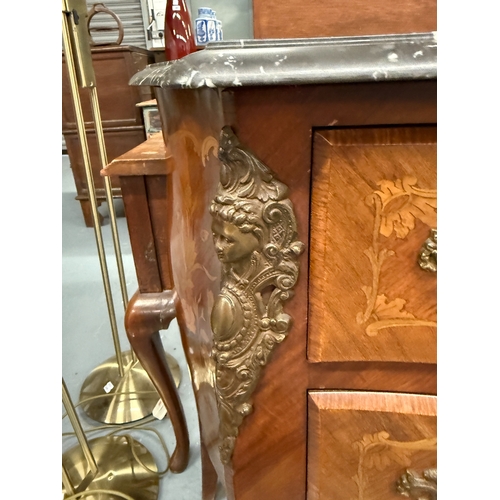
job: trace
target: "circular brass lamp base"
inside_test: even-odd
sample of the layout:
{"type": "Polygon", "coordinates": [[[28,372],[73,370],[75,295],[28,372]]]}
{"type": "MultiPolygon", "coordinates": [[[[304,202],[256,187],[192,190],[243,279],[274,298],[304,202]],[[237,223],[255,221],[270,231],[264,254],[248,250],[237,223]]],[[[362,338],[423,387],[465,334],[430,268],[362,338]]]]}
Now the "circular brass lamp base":
{"type": "MultiPolygon", "coordinates": [[[[96,421],[108,424],[123,424],[137,421],[149,416],[159,400],[159,396],[148,375],[137,360],[133,360],[131,351],[127,351],[122,354],[124,370],[124,376],[120,377],[117,360],[115,356],[107,360],[92,371],[83,384],[80,394],[80,406],[88,417],[96,421]]],[[[181,375],[180,368],[176,360],[170,354],[166,353],[166,358],[176,386],[179,386],[181,375]]]]}
{"type": "MultiPolygon", "coordinates": [[[[96,489],[95,495],[89,494],[83,497],[86,500],[113,500],[121,498],[110,493],[101,493],[96,490],[112,490],[128,495],[136,500],[154,500],[158,499],[159,483],[159,477],[156,473],[157,467],[151,454],[144,446],[129,436],[122,436],[117,435],[96,438],[88,442],[98,469],[97,474],[84,491],[89,492],[96,489]],[[152,471],[146,470],[135,458],[133,451],[140,461],[152,471]]],[[[77,488],[87,475],[88,465],[81,448],[79,444],[67,452],[63,454],[62,461],[72,485],[77,488]]],[[[65,492],[63,487],[64,496],[70,496],[70,492],[65,492]]]]}

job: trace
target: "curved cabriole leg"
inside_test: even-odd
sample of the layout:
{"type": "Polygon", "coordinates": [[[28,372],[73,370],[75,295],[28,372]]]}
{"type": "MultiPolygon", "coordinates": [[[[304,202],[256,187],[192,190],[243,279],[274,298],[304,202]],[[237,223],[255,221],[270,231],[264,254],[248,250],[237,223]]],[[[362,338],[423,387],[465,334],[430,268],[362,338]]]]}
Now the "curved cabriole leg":
{"type": "Polygon", "coordinates": [[[176,439],[176,447],[171,457],[170,466],[172,472],[179,473],[185,470],[189,457],[189,439],[185,417],[175,384],[169,368],[159,333],[160,329],[167,329],[171,321],[175,316],[176,293],[172,290],[168,290],[158,293],[143,293],[137,292],[128,303],[125,319],[125,327],[130,344],[142,366],[148,374],[167,410],[173,427],[176,439]]]}

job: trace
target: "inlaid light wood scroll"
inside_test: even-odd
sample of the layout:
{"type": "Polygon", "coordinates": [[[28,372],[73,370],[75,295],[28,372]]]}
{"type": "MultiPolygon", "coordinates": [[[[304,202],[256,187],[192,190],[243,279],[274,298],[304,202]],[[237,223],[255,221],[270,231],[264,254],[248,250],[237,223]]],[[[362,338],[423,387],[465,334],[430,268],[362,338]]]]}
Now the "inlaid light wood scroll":
{"type": "MultiPolygon", "coordinates": [[[[381,270],[386,260],[396,253],[383,242],[394,233],[396,239],[406,239],[411,231],[415,228],[416,219],[431,226],[436,223],[437,194],[435,189],[425,189],[418,186],[418,179],[408,176],[394,181],[384,180],[379,181],[380,188],[366,198],[367,205],[373,208],[374,217],[372,243],[370,247],[364,252],[370,263],[372,270],[372,284],[361,287],[367,299],[366,311],[357,315],[356,320],[361,325],[366,325],[365,333],[370,336],[375,336],[382,330],[392,327],[421,326],[437,326],[436,321],[429,321],[417,317],[406,308],[406,300],[400,296],[389,300],[386,295],[379,292],[381,270]]],[[[433,244],[429,241],[421,253],[419,265],[424,258],[427,266],[431,266],[431,257],[433,250],[433,244]]]]}
{"type": "Polygon", "coordinates": [[[291,318],[283,309],[284,303],[292,297],[299,270],[298,259],[305,245],[297,239],[296,222],[292,204],[287,197],[287,187],[275,178],[270,169],[243,147],[230,128],[224,128],[220,137],[219,156],[222,164],[218,189],[210,209],[213,219],[212,230],[216,252],[223,265],[220,292],[215,302],[211,318],[214,340],[213,353],[216,363],[216,390],[220,416],[221,460],[227,464],[231,459],[239,427],[243,420],[252,410],[251,396],[257,384],[262,370],[267,363],[274,346],[285,339],[291,326],[291,318]]]}
{"type": "MultiPolygon", "coordinates": [[[[373,434],[365,434],[362,439],[354,443],[354,447],[357,448],[359,454],[357,472],[353,479],[356,484],[358,492],[358,500],[362,500],[366,497],[367,487],[365,476],[368,469],[374,469],[381,471],[387,467],[397,464],[408,467],[411,463],[411,455],[417,451],[433,451],[437,450],[437,438],[428,438],[415,441],[400,441],[392,439],[387,431],[381,431],[373,434]]],[[[411,494],[417,493],[417,484],[422,484],[422,479],[419,481],[414,473],[407,470],[399,479],[396,485],[397,492],[415,499],[420,500],[419,496],[411,496],[411,494]]],[[[435,500],[426,496],[421,500],[435,500]]]]}
{"type": "Polygon", "coordinates": [[[361,391],[332,391],[320,390],[308,392],[308,419],[307,500],[401,500],[405,496],[413,500],[434,500],[437,487],[437,396],[361,391]]]}
{"type": "Polygon", "coordinates": [[[314,133],[309,254],[310,260],[308,335],[308,360],[312,362],[343,361],[374,361],[436,363],[437,312],[437,275],[430,269],[437,261],[437,241],[430,241],[429,237],[437,226],[437,135],[435,126],[344,128],[318,131],[314,133]]]}

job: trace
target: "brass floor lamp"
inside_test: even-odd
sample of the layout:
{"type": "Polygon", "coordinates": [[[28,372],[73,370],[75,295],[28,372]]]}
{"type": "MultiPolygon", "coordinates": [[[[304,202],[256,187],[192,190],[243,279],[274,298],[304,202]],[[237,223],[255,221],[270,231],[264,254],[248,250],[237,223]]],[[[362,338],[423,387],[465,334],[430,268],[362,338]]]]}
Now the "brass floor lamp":
{"type": "MultiPolygon", "coordinates": [[[[97,367],[88,375],[81,388],[80,403],[84,412],[94,420],[109,424],[121,424],[139,420],[151,414],[159,399],[157,392],[132,350],[122,352],[119,339],[118,330],[97,205],[97,201],[83,114],[78,87],[89,90],[101,165],[101,169],[107,165],[107,160],[101,119],[87,27],[88,14],[85,0],[62,0],[62,20],[63,44],[76,118],[77,130],[82,150],[95,236],[115,351],[115,355],[97,367]]],[[[128,301],[112,194],[111,179],[104,177],[105,192],[109,210],[111,226],[124,307],[126,308],[128,301]]],[[[180,367],[172,356],[166,353],[168,362],[177,387],[180,382],[180,367]]]]}
{"type": "Polygon", "coordinates": [[[131,436],[111,435],[95,438],[88,442],[63,378],[62,383],[62,401],[77,439],[78,444],[62,455],[62,473],[63,497],[67,500],[86,499],[93,500],[101,500],[121,498],[125,500],[157,500],[159,490],[159,477],[153,457],[145,447],[131,436]]]}

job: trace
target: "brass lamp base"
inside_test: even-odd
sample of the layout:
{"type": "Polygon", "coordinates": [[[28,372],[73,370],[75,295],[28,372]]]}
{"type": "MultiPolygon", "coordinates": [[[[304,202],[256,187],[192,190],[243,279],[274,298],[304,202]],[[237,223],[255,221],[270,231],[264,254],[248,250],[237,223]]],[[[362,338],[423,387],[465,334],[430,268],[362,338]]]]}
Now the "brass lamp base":
{"type": "MultiPolygon", "coordinates": [[[[98,492],[104,490],[112,490],[128,495],[136,500],[157,500],[159,490],[159,477],[156,473],[157,467],[151,454],[144,446],[129,436],[121,436],[117,435],[96,438],[88,442],[98,468],[98,473],[84,491],[86,492],[96,490],[94,495],[89,494],[82,498],[86,500],[114,500],[120,497],[111,494],[98,492]],[[147,470],[134,458],[134,452],[141,462],[153,472],[147,470]]],[[[79,445],[78,445],[63,454],[62,461],[72,485],[78,486],[87,475],[88,464],[79,445]]],[[[64,498],[71,496],[70,492],[66,492],[63,487],[64,498]]]]}
{"type": "MultiPolygon", "coordinates": [[[[148,375],[137,360],[133,360],[131,351],[122,352],[124,375],[120,377],[117,360],[115,356],[107,360],[92,371],[83,384],[80,394],[80,406],[88,417],[96,421],[108,424],[121,424],[134,422],[143,419],[151,414],[159,399],[158,394],[148,375]]],[[[166,353],[166,358],[176,386],[179,386],[181,375],[180,367],[175,359],[170,354],[166,353]]]]}

